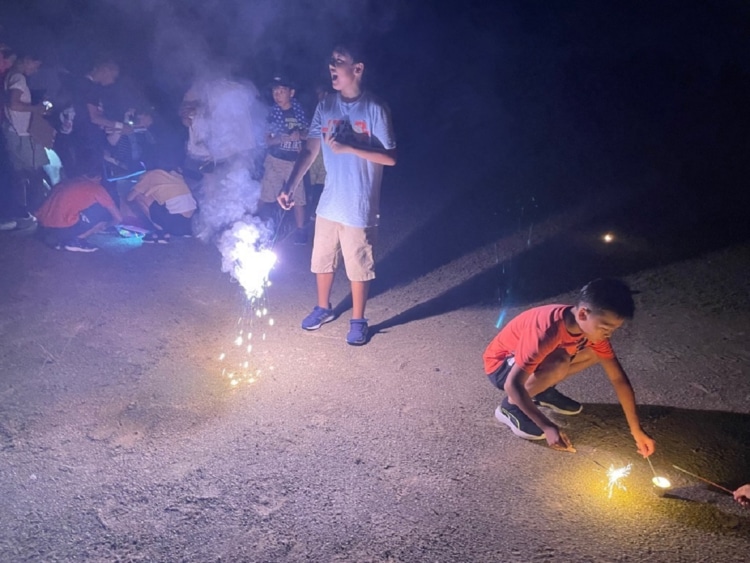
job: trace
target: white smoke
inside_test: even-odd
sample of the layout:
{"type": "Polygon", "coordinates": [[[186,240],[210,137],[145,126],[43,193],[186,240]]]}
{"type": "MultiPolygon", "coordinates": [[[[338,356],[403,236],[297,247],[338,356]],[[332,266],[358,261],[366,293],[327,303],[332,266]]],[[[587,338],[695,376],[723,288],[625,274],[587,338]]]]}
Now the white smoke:
{"type": "Polygon", "coordinates": [[[220,78],[203,78],[196,81],[185,97],[195,106],[190,133],[193,152],[199,152],[210,161],[208,170],[204,175],[197,196],[199,207],[193,226],[195,235],[203,241],[215,241],[222,255],[222,270],[231,274],[244,288],[248,298],[259,297],[266,285],[269,272],[276,260],[269,248],[273,233],[270,226],[254,215],[257,210],[260,193],[260,184],[254,170],[258,152],[262,145],[267,109],[260,99],[256,88],[251,84],[220,78]]]}

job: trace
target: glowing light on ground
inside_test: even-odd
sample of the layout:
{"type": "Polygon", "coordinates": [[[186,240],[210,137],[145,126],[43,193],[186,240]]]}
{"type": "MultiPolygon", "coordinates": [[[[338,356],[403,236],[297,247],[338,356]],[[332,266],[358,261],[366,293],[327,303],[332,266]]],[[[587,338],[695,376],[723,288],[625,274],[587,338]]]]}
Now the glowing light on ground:
{"type": "Polygon", "coordinates": [[[621,480],[627,477],[630,473],[633,464],[628,464],[626,467],[616,468],[611,465],[607,472],[608,482],[606,489],[608,492],[608,498],[611,498],[615,487],[616,487],[622,490],[627,490],[621,480]]]}
{"type": "Polygon", "coordinates": [[[656,476],[652,478],[652,483],[657,487],[662,489],[666,489],[671,487],[671,482],[666,477],[656,476]]]}

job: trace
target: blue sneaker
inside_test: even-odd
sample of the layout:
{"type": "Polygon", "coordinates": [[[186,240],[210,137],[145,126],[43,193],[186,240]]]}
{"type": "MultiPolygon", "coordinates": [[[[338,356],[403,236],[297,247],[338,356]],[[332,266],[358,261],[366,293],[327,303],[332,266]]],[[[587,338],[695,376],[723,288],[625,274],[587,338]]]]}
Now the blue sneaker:
{"type": "Polygon", "coordinates": [[[351,345],[358,346],[363,345],[367,343],[368,333],[369,328],[366,319],[352,319],[350,322],[350,328],[346,338],[347,343],[351,345]]]}
{"type": "Polygon", "coordinates": [[[304,318],[301,324],[301,327],[306,330],[315,330],[321,327],[322,325],[335,319],[334,311],[330,308],[324,308],[317,306],[315,306],[312,312],[304,318]]]}
{"type": "Polygon", "coordinates": [[[544,432],[517,406],[510,404],[506,396],[498,407],[495,412],[495,417],[501,422],[509,427],[516,436],[529,440],[541,440],[545,438],[544,432]]]}
{"type": "Polygon", "coordinates": [[[549,408],[557,413],[565,415],[578,415],[582,410],[582,405],[578,402],[566,396],[560,392],[553,386],[536,395],[533,399],[537,405],[549,408]]]}

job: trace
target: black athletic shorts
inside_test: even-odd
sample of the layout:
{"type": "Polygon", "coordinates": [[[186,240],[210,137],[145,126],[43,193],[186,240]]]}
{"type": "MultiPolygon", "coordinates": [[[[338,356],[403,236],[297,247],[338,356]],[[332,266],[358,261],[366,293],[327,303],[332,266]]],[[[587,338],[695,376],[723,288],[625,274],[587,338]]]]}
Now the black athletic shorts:
{"type": "Polygon", "coordinates": [[[490,374],[488,376],[491,383],[501,390],[504,390],[504,385],[508,375],[515,362],[514,356],[508,356],[496,370],[490,374]]]}

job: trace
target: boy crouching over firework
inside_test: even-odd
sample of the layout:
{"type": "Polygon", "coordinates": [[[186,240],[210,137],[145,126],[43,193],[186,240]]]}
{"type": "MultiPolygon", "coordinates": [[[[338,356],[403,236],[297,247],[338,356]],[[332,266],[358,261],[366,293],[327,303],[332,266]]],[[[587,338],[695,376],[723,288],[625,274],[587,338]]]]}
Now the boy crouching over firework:
{"type": "Polygon", "coordinates": [[[582,411],[581,404],[557,391],[555,385],[572,375],[600,363],[615,390],[639,453],[648,458],[654,451],[656,442],[641,429],[637,413],[634,393],[628,377],[616,357],[609,340],[613,332],[621,326],[625,320],[633,317],[635,307],[629,287],[621,281],[613,279],[596,279],[582,288],[576,306],[552,304],[529,309],[511,320],[490,343],[483,355],[485,370],[491,382],[508,394],[494,412],[497,419],[508,426],[515,435],[528,440],[547,440],[548,445],[558,450],[575,451],[568,437],[539,410],[540,405],[561,414],[574,415],[582,411]]]}

